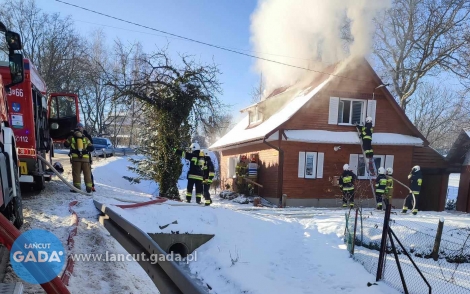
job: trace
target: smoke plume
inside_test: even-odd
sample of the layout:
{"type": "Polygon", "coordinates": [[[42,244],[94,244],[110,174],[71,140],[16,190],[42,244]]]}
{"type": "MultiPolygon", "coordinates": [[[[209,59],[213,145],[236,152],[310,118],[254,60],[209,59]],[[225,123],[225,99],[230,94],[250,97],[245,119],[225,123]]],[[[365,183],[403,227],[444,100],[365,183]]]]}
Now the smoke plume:
{"type": "MultiPolygon", "coordinates": [[[[321,70],[324,66],[347,58],[351,56],[365,56],[371,52],[373,30],[374,26],[372,20],[376,13],[390,6],[390,0],[259,0],[258,6],[251,18],[251,41],[256,52],[260,56],[281,62],[317,70],[321,70]]],[[[255,69],[265,77],[267,94],[274,88],[291,84],[299,80],[307,71],[301,70],[270,62],[258,60],[255,65],[255,69]]]]}

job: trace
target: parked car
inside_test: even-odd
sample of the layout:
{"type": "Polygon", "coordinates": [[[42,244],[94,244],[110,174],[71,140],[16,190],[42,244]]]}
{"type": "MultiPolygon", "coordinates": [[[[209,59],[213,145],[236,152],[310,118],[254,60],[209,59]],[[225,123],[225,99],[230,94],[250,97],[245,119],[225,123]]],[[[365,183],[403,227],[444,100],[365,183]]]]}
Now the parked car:
{"type": "Polygon", "coordinates": [[[92,137],[92,142],[94,147],[95,147],[94,155],[97,156],[101,156],[105,155],[106,157],[113,156],[114,156],[115,151],[114,147],[111,142],[108,138],[104,138],[97,137],[93,138],[92,137]]]}

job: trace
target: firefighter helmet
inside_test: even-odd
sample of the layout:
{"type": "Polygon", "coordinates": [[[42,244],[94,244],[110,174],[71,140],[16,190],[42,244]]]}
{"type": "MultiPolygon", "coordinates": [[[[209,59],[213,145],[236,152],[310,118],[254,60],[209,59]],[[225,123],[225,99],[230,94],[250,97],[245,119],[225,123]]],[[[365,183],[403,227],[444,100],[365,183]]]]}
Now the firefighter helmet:
{"type": "Polygon", "coordinates": [[[386,171],[387,175],[392,175],[393,174],[393,170],[390,166],[389,169],[388,167],[386,171]]]}
{"type": "Polygon", "coordinates": [[[413,167],[412,170],[414,172],[416,172],[420,170],[420,166],[417,165],[413,167]]]}
{"type": "Polygon", "coordinates": [[[84,128],[84,127],[83,123],[79,122],[78,124],[77,122],[76,128],[84,128]]]}
{"type": "Polygon", "coordinates": [[[367,117],[366,119],[366,123],[372,123],[372,117],[367,117]]]}
{"type": "Polygon", "coordinates": [[[346,170],[344,171],[349,170],[349,165],[348,164],[344,164],[343,166],[343,170],[346,170]]]}
{"type": "Polygon", "coordinates": [[[209,154],[209,150],[208,149],[204,149],[203,152],[204,152],[204,156],[211,156],[209,154]]]}
{"type": "Polygon", "coordinates": [[[200,145],[196,142],[195,142],[191,144],[190,147],[191,151],[200,150],[200,145]]]}
{"type": "Polygon", "coordinates": [[[381,174],[385,174],[385,168],[384,167],[380,167],[378,170],[378,173],[381,174]]]}

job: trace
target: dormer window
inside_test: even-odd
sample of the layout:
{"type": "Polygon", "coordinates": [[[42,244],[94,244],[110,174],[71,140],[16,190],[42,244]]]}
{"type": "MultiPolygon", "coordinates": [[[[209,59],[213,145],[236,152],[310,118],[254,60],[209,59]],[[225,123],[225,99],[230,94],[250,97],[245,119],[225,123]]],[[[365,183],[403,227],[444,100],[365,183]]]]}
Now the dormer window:
{"type": "Polygon", "coordinates": [[[262,121],[262,114],[263,113],[259,112],[258,107],[254,107],[253,109],[249,110],[249,125],[256,124],[262,121]]]}

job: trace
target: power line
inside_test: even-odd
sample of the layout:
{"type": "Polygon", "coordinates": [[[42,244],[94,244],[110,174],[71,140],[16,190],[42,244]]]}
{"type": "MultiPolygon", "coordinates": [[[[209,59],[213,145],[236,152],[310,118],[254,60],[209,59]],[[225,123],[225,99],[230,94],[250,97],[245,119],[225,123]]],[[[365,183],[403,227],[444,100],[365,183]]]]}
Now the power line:
{"type": "MultiPolygon", "coordinates": [[[[149,35],[162,37],[165,38],[169,38],[177,40],[187,41],[190,42],[189,40],[185,40],[178,37],[166,36],[161,34],[157,34],[146,32],[135,30],[119,27],[108,25],[80,20],[74,18],[73,20],[79,22],[91,24],[99,26],[106,27],[123,30],[127,31],[140,33],[149,35]]],[[[226,48],[234,50],[249,52],[261,54],[288,58],[302,60],[308,61],[312,59],[295,57],[284,55],[270,53],[260,52],[249,50],[230,47],[223,47],[226,48]]]]}
{"type": "Polygon", "coordinates": [[[250,54],[231,49],[217,45],[209,43],[186,37],[147,26],[113,16],[100,12],[77,5],[73,4],[60,0],[55,0],[55,1],[71,6],[87,11],[107,17],[113,19],[130,24],[158,32],[178,38],[196,43],[215,48],[226,51],[245,56],[269,62],[290,67],[309,71],[336,77],[353,80],[366,82],[368,81],[364,80],[342,76],[328,73],[321,71],[311,69],[282,62],[250,54]]]}

